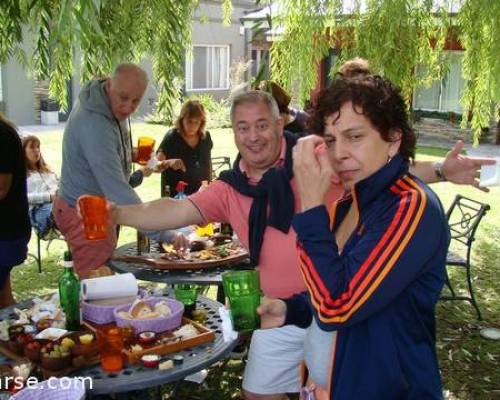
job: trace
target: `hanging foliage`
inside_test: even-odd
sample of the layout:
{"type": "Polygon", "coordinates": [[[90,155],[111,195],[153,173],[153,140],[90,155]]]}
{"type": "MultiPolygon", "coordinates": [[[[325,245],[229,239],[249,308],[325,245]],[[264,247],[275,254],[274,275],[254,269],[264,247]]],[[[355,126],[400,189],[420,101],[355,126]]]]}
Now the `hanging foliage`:
{"type": "MultiPolygon", "coordinates": [[[[374,71],[387,77],[401,87],[409,105],[414,91],[420,85],[424,86],[442,78],[446,72],[445,45],[456,32],[465,50],[463,60],[463,77],[468,83],[461,101],[464,108],[464,115],[473,110],[471,122],[476,142],[483,127],[488,126],[490,119],[496,118],[500,101],[500,1],[478,0],[450,1],[416,0],[276,0],[279,12],[273,19],[273,24],[282,30],[272,45],[272,76],[299,97],[301,101],[308,99],[311,89],[317,86],[319,77],[317,63],[327,55],[329,47],[341,50],[331,73],[344,61],[355,56],[366,58],[374,71]],[[447,10],[457,9],[461,5],[458,17],[447,10]]],[[[468,118],[462,118],[463,124],[467,123],[468,118]]]]}
{"type": "Polygon", "coordinates": [[[37,78],[49,80],[49,95],[60,103],[64,109],[67,105],[67,80],[75,74],[75,64],[78,68],[83,81],[93,77],[109,75],[117,64],[124,61],[137,62],[146,57],[152,60],[154,79],[159,89],[159,108],[169,110],[178,95],[174,79],[183,75],[184,56],[190,42],[192,14],[196,5],[197,0],[17,0],[19,1],[0,1],[0,63],[14,56],[23,63],[31,74],[37,78]],[[26,48],[25,43],[34,43],[26,48]]]}
{"type": "Polygon", "coordinates": [[[318,74],[318,65],[327,54],[330,47],[327,37],[330,30],[335,28],[335,17],[340,6],[341,0],[331,2],[326,8],[323,0],[280,0],[279,5],[279,13],[274,17],[273,26],[283,27],[283,32],[279,32],[275,38],[271,49],[271,62],[272,78],[294,93],[301,102],[309,98],[310,90],[316,85],[318,74]]]}
{"type": "MultiPolygon", "coordinates": [[[[466,116],[471,110],[470,117],[461,119],[463,124],[470,122],[477,140],[481,131],[497,113],[500,101],[500,1],[474,0],[273,0],[279,12],[271,16],[274,36],[271,51],[272,77],[293,93],[300,102],[308,99],[310,92],[318,83],[318,65],[332,48],[342,48],[334,70],[346,59],[355,56],[367,58],[373,69],[401,86],[409,104],[415,87],[440,79],[445,72],[444,51],[446,40],[456,32],[464,49],[463,76],[467,83],[461,100],[466,116]],[[449,13],[451,3],[461,7],[458,16],[449,13]]],[[[14,57],[36,77],[50,80],[49,93],[64,107],[66,103],[66,80],[74,74],[74,65],[79,66],[82,80],[110,74],[115,65],[123,61],[137,62],[147,56],[152,60],[154,80],[159,89],[159,110],[170,110],[178,95],[178,78],[182,77],[185,54],[190,42],[192,14],[200,0],[14,0],[0,2],[0,64],[14,57]]],[[[233,7],[232,0],[220,0],[223,22],[229,25],[233,7]]],[[[270,1],[254,0],[256,5],[264,5],[270,1]]]]}
{"type": "Polygon", "coordinates": [[[9,58],[14,57],[23,65],[27,65],[25,53],[16,45],[22,41],[22,27],[24,10],[21,9],[22,5],[18,2],[0,2],[0,63],[5,63],[9,58]]]}
{"type": "Polygon", "coordinates": [[[280,5],[285,12],[276,18],[282,25],[284,30],[283,35],[273,43],[272,53],[274,57],[272,66],[274,76],[289,88],[295,76],[301,75],[301,98],[307,98],[309,90],[316,85],[318,74],[314,67],[327,53],[329,48],[339,46],[341,50],[339,59],[334,67],[338,67],[344,61],[356,55],[368,59],[373,69],[387,77],[402,87],[404,95],[409,99],[416,84],[428,81],[430,77],[440,76],[440,60],[447,29],[446,13],[437,13],[432,10],[432,1],[410,0],[369,0],[365,2],[353,1],[350,9],[340,0],[278,0],[280,5]],[[415,72],[415,65],[420,65],[425,73],[417,76],[415,72]]]}
{"type": "Polygon", "coordinates": [[[373,70],[383,75],[401,87],[404,95],[409,103],[413,92],[417,84],[439,76],[441,71],[439,67],[447,28],[447,21],[446,14],[436,13],[432,8],[433,4],[432,0],[389,0],[385,1],[371,0],[367,2],[366,11],[362,12],[358,10],[355,14],[356,20],[353,31],[354,40],[342,49],[340,60],[341,62],[355,55],[368,59],[373,70]],[[420,67],[422,73],[416,74],[416,65],[420,67]],[[438,20],[439,16],[446,17],[438,20]]]}
{"type": "MultiPolygon", "coordinates": [[[[461,8],[458,19],[461,30],[460,38],[465,48],[462,66],[463,76],[467,83],[461,100],[464,109],[470,111],[471,117],[470,123],[473,130],[476,144],[483,128],[488,127],[491,119],[499,117],[498,113],[500,105],[500,2],[484,0],[466,0],[461,8]]],[[[466,126],[468,118],[462,118],[462,126],[466,126]]]]}
{"type": "Polygon", "coordinates": [[[231,18],[233,10],[232,1],[230,0],[222,0],[223,22],[224,26],[230,26],[231,22],[231,18]]]}

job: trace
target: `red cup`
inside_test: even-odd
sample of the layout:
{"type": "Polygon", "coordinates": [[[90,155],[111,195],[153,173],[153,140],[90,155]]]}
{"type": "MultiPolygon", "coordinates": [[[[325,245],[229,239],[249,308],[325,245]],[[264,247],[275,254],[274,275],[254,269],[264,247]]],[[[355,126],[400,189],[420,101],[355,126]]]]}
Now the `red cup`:
{"type": "Polygon", "coordinates": [[[117,327],[113,327],[98,331],[98,343],[102,370],[109,372],[117,372],[123,369],[123,361],[122,352],[124,345],[123,335],[121,329],[117,327]]]}
{"type": "Polygon", "coordinates": [[[108,212],[106,206],[106,198],[99,196],[93,196],[90,195],[86,196],[79,197],[78,203],[83,220],[85,235],[88,240],[99,240],[106,239],[107,235],[108,221],[108,212]]]}
{"type": "Polygon", "coordinates": [[[150,159],[152,154],[154,150],[155,141],[153,138],[144,136],[138,138],[138,144],[136,161],[141,165],[146,165],[150,159]]]}

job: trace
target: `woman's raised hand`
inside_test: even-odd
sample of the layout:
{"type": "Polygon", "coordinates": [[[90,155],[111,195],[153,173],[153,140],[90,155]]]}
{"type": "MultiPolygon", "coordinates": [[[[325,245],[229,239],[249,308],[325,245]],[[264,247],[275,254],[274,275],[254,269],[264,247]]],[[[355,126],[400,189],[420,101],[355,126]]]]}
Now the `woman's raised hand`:
{"type": "Polygon", "coordinates": [[[329,159],[326,146],[323,138],[315,135],[312,135],[299,139],[293,150],[294,175],[296,179],[301,201],[302,211],[318,206],[324,203],[324,199],[332,184],[332,178],[334,178],[334,172],[329,159]]]}

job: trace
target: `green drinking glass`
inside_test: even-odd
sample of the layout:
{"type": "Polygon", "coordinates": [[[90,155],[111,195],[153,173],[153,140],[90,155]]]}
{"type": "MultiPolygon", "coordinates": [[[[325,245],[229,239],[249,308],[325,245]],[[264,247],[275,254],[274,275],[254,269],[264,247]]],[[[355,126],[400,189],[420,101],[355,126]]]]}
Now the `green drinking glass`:
{"type": "Polygon", "coordinates": [[[184,304],[184,315],[189,318],[193,317],[192,316],[192,312],[196,309],[196,303],[198,295],[200,290],[200,286],[195,284],[178,284],[174,286],[174,292],[175,298],[179,301],[184,304]]]}
{"type": "Polygon", "coordinates": [[[252,270],[244,270],[242,271],[229,271],[222,274],[223,285],[225,294],[229,301],[234,328],[237,331],[249,331],[260,328],[260,318],[256,311],[257,308],[260,304],[261,296],[259,275],[258,271],[252,270]]]}

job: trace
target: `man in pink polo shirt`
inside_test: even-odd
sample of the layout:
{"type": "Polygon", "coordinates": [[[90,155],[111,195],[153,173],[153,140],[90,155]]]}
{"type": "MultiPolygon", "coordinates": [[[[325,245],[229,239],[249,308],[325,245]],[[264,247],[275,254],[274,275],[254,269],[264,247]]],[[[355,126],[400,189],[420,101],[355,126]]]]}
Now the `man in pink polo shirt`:
{"type": "MultiPolygon", "coordinates": [[[[292,196],[296,189],[294,179],[285,175],[263,179],[264,174],[274,167],[285,170],[287,157],[295,140],[283,134],[283,121],[280,117],[278,108],[274,100],[268,93],[261,91],[244,92],[234,98],[231,110],[231,116],[236,144],[240,154],[238,176],[214,181],[203,191],[191,195],[187,201],[166,204],[161,200],[150,203],[148,215],[155,215],[161,208],[162,223],[171,226],[184,226],[190,224],[204,224],[210,221],[229,222],[244,245],[250,249],[258,247],[253,253],[254,263],[260,272],[262,290],[267,297],[287,297],[306,289],[299,269],[295,245],[296,235],[288,224],[273,226],[273,213],[278,214],[288,203],[292,210],[281,219],[291,218],[300,207],[297,196],[292,196]],[[276,197],[277,201],[269,199],[263,203],[269,214],[269,221],[264,222],[265,226],[253,227],[262,234],[260,247],[254,244],[260,240],[249,236],[250,216],[259,219],[255,204],[266,197],[276,197]],[[260,193],[247,193],[267,179],[269,188],[263,188],[260,193]],[[279,194],[272,194],[274,186],[288,186],[279,194]]],[[[299,388],[298,367],[302,359],[305,330],[293,326],[268,330],[256,330],[253,334],[243,384],[246,399],[273,399],[286,398],[285,393],[297,392],[299,388]]],[[[118,207],[118,224],[134,225],[143,223],[135,218],[136,207],[118,207]]],[[[329,197],[331,202],[340,196],[343,189],[338,185],[334,185],[329,197]]]]}
{"type": "MultiPolygon", "coordinates": [[[[290,226],[291,217],[296,210],[300,210],[299,197],[295,196],[296,186],[291,171],[291,150],[296,139],[283,131],[283,123],[274,99],[264,91],[248,91],[235,96],[231,108],[231,119],[239,155],[236,166],[202,192],[195,193],[186,200],[162,199],[138,205],[116,207],[113,213],[116,223],[147,230],[171,229],[192,224],[202,225],[212,221],[229,222],[240,239],[249,250],[252,262],[260,272],[261,286],[266,296],[284,298],[304,290],[305,286],[300,274],[295,246],[296,234],[290,226]]],[[[287,399],[286,393],[299,392],[298,366],[303,357],[303,342],[306,331],[291,325],[280,328],[264,330],[256,330],[253,334],[243,382],[245,399],[287,399]]],[[[444,166],[451,166],[452,170],[445,168],[445,174],[462,183],[474,181],[474,174],[479,165],[468,159],[458,159],[456,154],[450,154],[444,166]]],[[[428,181],[437,181],[432,163],[420,163],[413,171],[418,175],[422,175],[428,181]]],[[[329,204],[341,195],[343,189],[334,183],[324,203],[329,204]]]]}

